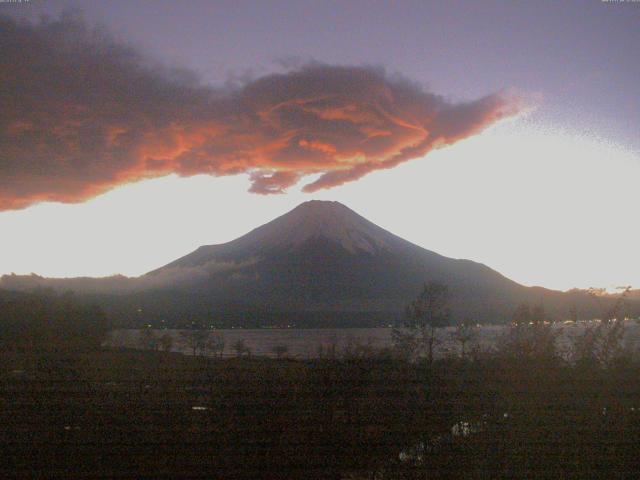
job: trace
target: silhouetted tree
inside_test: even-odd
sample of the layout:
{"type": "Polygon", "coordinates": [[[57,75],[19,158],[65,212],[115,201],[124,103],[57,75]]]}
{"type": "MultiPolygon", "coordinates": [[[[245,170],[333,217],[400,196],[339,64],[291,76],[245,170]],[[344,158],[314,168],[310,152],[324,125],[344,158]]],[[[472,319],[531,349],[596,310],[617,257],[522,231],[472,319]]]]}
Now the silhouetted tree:
{"type": "Polygon", "coordinates": [[[450,321],[449,296],[448,286],[437,282],[430,282],[425,284],[420,294],[407,308],[406,312],[405,331],[394,329],[393,340],[397,348],[409,348],[416,349],[412,352],[406,352],[410,358],[426,350],[428,362],[432,364],[436,335],[436,328],[441,328],[449,325],[450,321]]]}
{"type": "Polygon", "coordinates": [[[498,342],[498,349],[501,354],[512,357],[525,358],[531,360],[558,360],[558,354],[556,343],[560,330],[554,330],[551,323],[547,321],[547,313],[541,304],[533,306],[523,303],[518,306],[514,312],[511,324],[507,332],[498,342]]]}
{"type": "Polygon", "coordinates": [[[548,317],[543,305],[541,303],[531,307],[531,315],[530,322],[534,324],[540,324],[548,322],[548,317]]]}
{"type": "Polygon", "coordinates": [[[205,347],[207,352],[212,354],[215,356],[222,356],[224,350],[225,344],[224,338],[221,333],[217,332],[209,332],[207,339],[205,343],[205,347]]]}
{"type": "Polygon", "coordinates": [[[141,348],[147,350],[157,350],[160,344],[159,340],[154,331],[151,327],[147,327],[139,331],[138,339],[138,343],[141,348]]]}
{"type": "Polygon", "coordinates": [[[36,293],[22,295],[15,299],[0,303],[0,344],[6,349],[13,350],[46,351],[62,351],[95,350],[100,348],[105,340],[110,329],[110,325],[104,314],[98,307],[84,304],[71,293],[57,295],[50,291],[40,291],[36,293]]]}
{"type": "Polygon", "coordinates": [[[512,325],[516,326],[521,326],[528,325],[531,321],[532,315],[531,311],[531,307],[526,303],[521,303],[514,312],[512,316],[512,325]]]}
{"type": "Polygon", "coordinates": [[[568,313],[568,317],[567,319],[575,323],[579,322],[578,321],[578,311],[576,306],[574,305],[569,309],[568,313]]]}
{"type": "MultiPolygon", "coordinates": [[[[584,331],[573,339],[573,359],[578,365],[591,366],[599,366],[605,368],[609,368],[625,354],[623,341],[626,328],[624,324],[626,300],[631,287],[619,287],[620,292],[613,303],[603,309],[602,317],[599,322],[585,325],[584,331]]],[[[599,301],[603,296],[603,291],[590,288],[590,294],[599,301]]]]}
{"type": "Polygon", "coordinates": [[[250,356],[251,352],[250,348],[247,346],[244,339],[239,339],[234,343],[233,347],[236,352],[237,357],[246,356],[250,356]]]}
{"type": "Polygon", "coordinates": [[[180,334],[187,346],[192,351],[192,355],[196,355],[200,352],[204,352],[206,347],[206,343],[208,338],[208,333],[206,330],[198,329],[191,329],[189,330],[183,330],[180,334]]]}
{"type": "Polygon", "coordinates": [[[174,342],[173,338],[170,334],[165,332],[159,339],[161,347],[163,351],[167,352],[171,351],[174,342]]]}
{"type": "Polygon", "coordinates": [[[342,354],[342,358],[348,360],[357,360],[370,359],[383,356],[387,353],[382,349],[376,349],[371,338],[363,339],[355,337],[350,337],[343,348],[342,354]]]}
{"type": "Polygon", "coordinates": [[[625,286],[621,287],[617,287],[618,293],[616,297],[615,301],[612,306],[606,310],[603,315],[603,321],[610,322],[616,320],[624,320],[627,315],[627,298],[631,290],[631,286],[625,286]]]}
{"type": "Polygon", "coordinates": [[[456,326],[456,328],[452,335],[454,341],[460,344],[461,354],[462,358],[465,358],[467,354],[467,348],[470,343],[474,343],[478,338],[478,329],[476,323],[466,320],[456,326]]]}

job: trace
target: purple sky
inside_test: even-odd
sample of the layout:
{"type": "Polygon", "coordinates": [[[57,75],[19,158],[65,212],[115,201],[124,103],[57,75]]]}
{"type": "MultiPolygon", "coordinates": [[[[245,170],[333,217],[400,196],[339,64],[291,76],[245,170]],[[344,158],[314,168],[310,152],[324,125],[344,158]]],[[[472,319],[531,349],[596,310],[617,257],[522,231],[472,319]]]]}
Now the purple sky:
{"type": "Polygon", "coordinates": [[[311,59],[332,64],[381,65],[454,100],[473,99],[506,87],[543,97],[534,119],[547,125],[594,133],[636,151],[640,149],[640,53],[640,3],[607,3],[599,0],[510,2],[506,1],[401,1],[397,2],[351,1],[226,1],[192,0],[188,2],[139,0],[79,1],[32,0],[29,4],[5,4],[0,7],[0,13],[56,15],[66,8],[81,7],[89,21],[103,23],[120,38],[134,44],[160,61],[189,68],[199,73],[205,82],[218,85],[234,76],[259,75],[282,69],[278,62],[311,59]]]}
{"type": "Polygon", "coordinates": [[[89,25],[103,24],[119,44],[132,45],[143,55],[134,61],[108,41],[57,35],[56,25],[73,26],[73,21],[20,28],[6,21],[0,60],[9,81],[0,98],[0,230],[5,248],[0,249],[0,274],[36,272],[45,276],[141,275],[202,245],[227,242],[312,198],[341,201],[375,223],[412,242],[447,256],[481,261],[518,282],[561,289],[640,284],[640,272],[637,180],[640,172],[640,1],[559,1],[267,1],[25,0],[21,3],[0,3],[0,15],[57,18],[66,9],[81,8],[89,25]],[[148,59],[194,72],[203,84],[217,88],[236,81],[222,96],[216,89],[167,84],[160,69],[138,69],[148,59]],[[323,102],[338,90],[338,103],[323,102]],[[287,137],[296,128],[308,136],[287,137]],[[68,37],[81,39],[66,50],[68,37]],[[396,102],[379,109],[389,97],[396,102]]]}

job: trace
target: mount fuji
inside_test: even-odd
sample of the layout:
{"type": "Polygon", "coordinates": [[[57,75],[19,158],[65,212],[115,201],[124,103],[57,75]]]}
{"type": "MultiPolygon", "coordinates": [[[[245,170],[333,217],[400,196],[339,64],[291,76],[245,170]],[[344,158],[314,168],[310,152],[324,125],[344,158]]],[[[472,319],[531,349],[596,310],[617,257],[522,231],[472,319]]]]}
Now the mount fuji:
{"type": "MultiPolygon", "coordinates": [[[[597,318],[616,299],[595,297],[583,291],[560,292],[538,287],[524,287],[482,264],[471,261],[448,258],[411,243],[379,227],[338,202],[310,201],[231,242],[200,247],[191,253],[140,277],[49,279],[36,276],[5,276],[0,279],[0,287],[9,290],[26,290],[45,286],[60,291],[73,290],[102,306],[118,326],[153,324],[161,326],[211,325],[223,327],[291,326],[304,327],[341,327],[390,325],[402,320],[405,306],[417,296],[426,282],[435,281],[449,286],[452,316],[455,321],[503,323],[509,320],[519,303],[542,304],[552,319],[566,319],[572,312],[580,318],[597,318]]],[[[628,298],[635,316],[640,313],[640,300],[628,298]]]]}
{"type": "Polygon", "coordinates": [[[271,324],[292,323],[298,325],[386,324],[400,318],[404,308],[420,291],[424,282],[435,281],[449,285],[453,317],[459,320],[505,322],[520,302],[542,303],[554,315],[563,316],[570,309],[569,294],[545,289],[524,287],[482,264],[471,261],[448,258],[413,244],[379,227],[338,202],[310,201],[229,243],[201,247],[191,253],[147,274],[171,297],[180,296],[196,318],[235,319],[230,323],[271,324]]]}

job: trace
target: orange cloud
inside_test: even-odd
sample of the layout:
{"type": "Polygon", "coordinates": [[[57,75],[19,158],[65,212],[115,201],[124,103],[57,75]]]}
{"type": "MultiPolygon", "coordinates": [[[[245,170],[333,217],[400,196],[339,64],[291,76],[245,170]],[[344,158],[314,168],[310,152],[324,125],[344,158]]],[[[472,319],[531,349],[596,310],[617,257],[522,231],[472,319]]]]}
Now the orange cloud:
{"type": "Polygon", "coordinates": [[[308,175],[321,174],[320,178],[302,189],[310,192],[356,180],[373,171],[393,167],[474,134],[501,119],[517,114],[522,108],[518,100],[497,93],[472,102],[453,104],[406,81],[388,75],[380,68],[312,64],[293,71],[265,76],[248,82],[231,92],[199,84],[172,71],[151,67],[139,54],[102,33],[89,31],[80,19],[70,17],[37,24],[20,23],[0,16],[0,78],[3,82],[0,103],[4,107],[0,123],[0,210],[23,208],[39,201],[80,202],[124,183],[176,173],[183,176],[199,174],[224,175],[249,174],[251,192],[263,194],[282,193],[308,175]]]}

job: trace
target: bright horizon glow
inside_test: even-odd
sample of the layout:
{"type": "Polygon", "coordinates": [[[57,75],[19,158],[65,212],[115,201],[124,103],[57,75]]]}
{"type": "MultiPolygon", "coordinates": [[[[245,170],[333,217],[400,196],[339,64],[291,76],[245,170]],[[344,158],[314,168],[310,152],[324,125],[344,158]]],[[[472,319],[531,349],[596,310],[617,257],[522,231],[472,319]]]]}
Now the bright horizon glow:
{"type": "Polygon", "coordinates": [[[49,277],[140,275],[189,253],[201,245],[222,243],[232,240],[286,212],[305,201],[315,199],[340,201],[376,224],[420,246],[449,257],[470,259],[487,265],[519,283],[559,289],[640,285],[640,267],[637,252],[640,227],[634,215],[639,205],[636,182],[640,175],[640,160],[637,155],[592,136],[538,128],[524,118],[494,126],[485,132],[391,170],[376,172],[354,183],[308,195],[295,188],[285,195],[261,196],[246,193],[249,183],[245,176],[179,178],[175,175],[123,186],[80,205],[45,203],[21,211],[0,212],[0,227],[4,248],[0,252],[0,274],[37,274],[49,277]]]}

